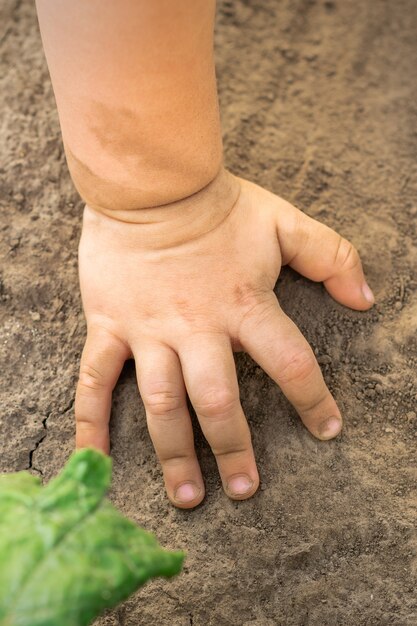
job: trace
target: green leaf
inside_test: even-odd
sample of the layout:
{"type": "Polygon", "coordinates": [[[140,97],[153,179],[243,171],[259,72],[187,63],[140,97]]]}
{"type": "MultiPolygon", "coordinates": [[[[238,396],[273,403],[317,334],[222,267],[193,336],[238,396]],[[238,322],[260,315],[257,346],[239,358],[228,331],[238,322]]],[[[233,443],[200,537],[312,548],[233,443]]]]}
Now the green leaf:
{"type": "Polygon", "coordinates": [[[42,487],[39,480],[26,472],[0,476],[0,626],[86,626],[103,610],[114,606],[126,598],[149,579],[158,576],[170,577],[181,571],[184,553],[166,551],[159,546],[154,536],[122,516],[105,497],[111,478],[111,459],[92,449],[85,449],[73,454],[62,472],[46,486],[42,487]]]}

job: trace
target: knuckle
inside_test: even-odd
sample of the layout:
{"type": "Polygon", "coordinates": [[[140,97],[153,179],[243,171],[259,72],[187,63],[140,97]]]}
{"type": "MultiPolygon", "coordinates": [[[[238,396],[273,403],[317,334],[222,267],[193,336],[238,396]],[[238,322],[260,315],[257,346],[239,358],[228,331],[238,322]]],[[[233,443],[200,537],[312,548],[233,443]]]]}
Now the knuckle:
{"type": "Polygon", "coordinates": [[[92,431],[95,429],[97,420],[82,407],[80,401],[76,398],[74,414],[75,418],[75,423],[77,432],[84,431],[92,431]]]}
{"type": "Polygon", "coordinates": [[[329,391],[325,387],[315,398],[308,401],[302,401],[298,406],[301,411],[302,409],[304,417],[310,417],[316,423],[317,419],[317,425],[321,422],[322,418],[322,413],[320,409],[323,409],[324,406],[329,397],[329,391]],[[319,414],[319,417],[316,415],[319,414]]]}
{"type": "Polygon", "coordinates": [[[212,446],[212,452],[217,458],[228,457],[229,460],[233,459],[234,461],[243,459],[247,459],[248,455],[251,449],[251,443],[250,441],[245,445],[239,445],[235,444],[223,445],[220,447],[216,447],[212,446]]]}
{"type": "Polygon", "coordinates": [[[75,418],[76,418],[77,431],[89,432],[93,432],[95,431],[97,427],[95,421],[92,420],[85,417],[86,416],[81,416],[76,414],[75,418]]]}
{"type": "Polygon", "coordinates": [[[296,382],[301,382],[307,379],[314,371],[316,367],[316,361],[312,352],[307,349],[302,349],[293,354],[284,364],[280,371],[278,372],[277,377],[279,383],[286,384],[296,382]]]}
{"type": "Polygon", "coordinates": [[[197,413],[209,418],[216,418],[227,417],[231,412],[235,410],[238,403],[239,402],[238,395],[228,388],[220,388],[208,389],[199,397],[198,401],[194,403],[194,407],[197,413]]]}
{"type": "Polygon", "coordinates": [[[184,468],[184,466],[188,467],[193,463],[194,459],[194,455],[192,450],[183,450],[179,449],[174,452],[158,452],[158,459],[162,464],[164,470],[171,469],[176,469],[180,467],[184,468]]]}
{"type": "Polygon", "coordinates": [[[144,403],[149,414],[156,417],[172,417],[175,412],[182,407],[184,403],[182,395],[176,390],[174,390],[170,385],[166,384],[155,384],[152,388],[147,390],[143,395],[144,403]]]}
{"type": "Polygon", "coordinates": [[[74,412],[77,430],[81,430],[86,431],[91,430],[95,430],[96,426],[100,419],[97,419],[97,416],[89,412],[84,402],[80,398],[76,396],[75,403],[74,412]]]}
{"type": "Polygon", "coordinates": [[[351,270],[359,264],[359,256],[357,251],[354,245],[344,238],[340,237],[336,255],[336,263],[342,271],[351,270]]]}
{"type": "Polygon", "coordinates": [[[251,306],[257,302],[260,291],[261,290],[248,282],[238,282],[233,289],[233,295],[235,304],[242,307],[251,306]]]}
{"type": "Polygon", "coordinates": [[[260,289],[250,285],[239,285],[235,290],[235,294],[236,302],[244,313],[249,313],[254,310],[257,310],[261,306],[265,305],[265,302],[270,302],[270,293],[264,289],[260,289]]]}
{"type": "Polygon", "coordinates": [[[87,330],[88,328],[88,335],[96,341],[96,348],[99,348],[104,354],[118,350],[130,354],[130,349],[126,342],[122,337],[122,334],[119,329],[115,328],[113,323],[109,320],[103,321],[105,320],[93,318],[88,320],[87,330]]]}
{"type": "Polygon", "coordinates": [[[105,387],[105,381],[103,375],[96,369],[92,366],[87,363],[82,363],[80,367],[79,377],[78,384],[78,391],[82,393],[88,393],[92,391],[99,391],[105,387]]]}
{"type": "Polygon", "coordinates": [[[277,302],[274,296],[269,292],[252,291],[251,294],[247,293],[244,299],[241,300],[241,315],[238,334],[240,336],[245,330],[248,323],[251,328],[261,325],[275,313],[277,305],[277,302]]]}

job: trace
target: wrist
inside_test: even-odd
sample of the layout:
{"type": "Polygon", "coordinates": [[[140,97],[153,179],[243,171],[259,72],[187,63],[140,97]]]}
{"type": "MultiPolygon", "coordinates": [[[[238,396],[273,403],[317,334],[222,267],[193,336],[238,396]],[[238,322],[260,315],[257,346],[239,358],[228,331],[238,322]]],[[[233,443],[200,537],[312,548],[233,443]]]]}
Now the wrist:
{"type": "MultiPolygon", "coordinates": [[[[220,132],[212,132],[204,143],[204,147],[196,147],[196,143],[179,141],[176,146],[172,140],[165,148],[164,153],[157,158],[158,151],[150,147],[141,146],[141,153],[135,154],[133,166],[127,155],[115,155],[112,151],[94,147],[90,141],[89,152],[81,157],[82,150],[73,151],[65,141],[64,145],[67,161],[73,183],[84,202],[92,208],[109,215],[120,215],[125,212],[157,207],[175,202],[191,196],[210,184],[217,176],[222,166],[222,144],[220,132]]],[[[129,217],[124,221],[136,221],[129,217]]]]}
{"type": "Polygon", "coordinates": [[[161,249],[181,245],[202,236],[213,230],[226,219],[235,205],[240,193],[240,180],[222,167],[211,181],[199,190],[183,198],[157,206],[147,207],[136,209],[112,209],[94,206],[86,205],[84,213],[84,228],[98,229],[105,228],[110,236],[120,234],[126,237],[125,242],[127,246],[155,249],[161,249]]]}

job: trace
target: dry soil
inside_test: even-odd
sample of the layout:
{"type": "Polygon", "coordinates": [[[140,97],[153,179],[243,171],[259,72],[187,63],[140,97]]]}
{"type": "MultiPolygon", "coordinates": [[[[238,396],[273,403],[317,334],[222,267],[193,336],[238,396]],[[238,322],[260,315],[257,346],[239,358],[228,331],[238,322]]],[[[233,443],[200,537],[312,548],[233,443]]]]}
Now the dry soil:
{"type": "MultiPolygon", "coordinates": [[[[154,532],[165,546],[186,548],[188,556],[184,573],[173,581],[154,581],[115,611],[98,620],[96,625],[153,626],[337,626],[417,625],[416,444],[416,346],[417,88],[417,3],[413,0],[229,0],[220,3],[216,36],[218,77],[223,119],[226,161],[231,170],[271,189],[350,238],[359,249],[378,303],[368,314],[350,311],[332,301],[322,287],[285,270],[276,287],[283,306],[304,332],[319,357],[327,381],[342,408],[347,425],[338,441],[322,444],[308,434],[276,386],[246,355],[237,356],[243,406],[249,418],[262,480],[260,492],[248,502],[232,503],[222,492],[213,457],[199,432],[196,440],[208,487],[205,502],[193,512],[178,511],[168,503],[147,431],[132,364],[127,365],[115,393],[112,434],[115,479],[111,498],[125,513],[154,532]]],[[[78,362],[85,330],[77,281],[77,245],[82,207],[67,174],[54,102],[38,31],[33,3],[28,0],[2,0],[0,7],[1,272],[0,277],[1,426],[0,472],[28,468],[48,479],[60,469],[73,447],[73,402],[78,362]]]]}

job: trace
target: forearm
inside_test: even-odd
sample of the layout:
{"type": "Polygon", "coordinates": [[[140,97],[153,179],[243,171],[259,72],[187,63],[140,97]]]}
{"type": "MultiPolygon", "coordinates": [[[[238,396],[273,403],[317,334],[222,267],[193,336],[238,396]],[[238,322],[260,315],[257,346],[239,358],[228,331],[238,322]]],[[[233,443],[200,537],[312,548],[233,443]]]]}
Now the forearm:
{"type": "Polygon", "coordinates": [[[166,204],[185,198],[207,186],[216,176],[222,165],[222,148],[213,55],[213,27],[215,4],[213,0],[91,0],[37,0],[38,13],[44,45],[55,93],[68,163],[75,186],[88,205],[107,212],[147,208],[166,204]]]}

